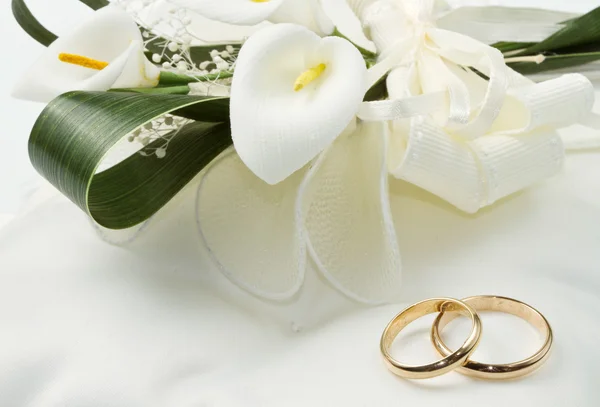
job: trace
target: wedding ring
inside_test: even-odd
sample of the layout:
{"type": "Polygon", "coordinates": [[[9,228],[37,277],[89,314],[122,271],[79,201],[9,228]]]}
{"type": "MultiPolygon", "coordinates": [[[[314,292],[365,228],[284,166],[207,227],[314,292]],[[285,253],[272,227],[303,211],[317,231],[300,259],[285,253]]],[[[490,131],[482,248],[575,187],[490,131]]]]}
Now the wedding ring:
{"type": "MultiPolygon", "coordinates": [[[[457,371],[468,376],[484,379],[491,379],[495,380],[510,379],[527,375],[538,369],[548,358],[553,339],[552,329],[544,316],[534,308],[519,301],[509,298],[497,296],[475,296],[461,300],[478,311],[491,311],[502,312],[514,315],[527,321],[535,327],[544,335],[545,339],[543,346],[532,356],[518,362],[506,364],[487,364],[468,360],[464,366],[458,368],[457,371]]],[[[457,313],[443,312],[434,321],[431,332],[431,339],[434,346],[442,356],[450,355],[452,352],[441,339],[440,332],[448,323],[459,316],[457,313]]]]}
{"type": "Polygon", "coordinates": [[[442,375],[463,365],[476,348],[479,342],[482,330],[480,318],[472,307],[461,301],[449,298],[436,298],[420,302],[409,307],[397,315],[387,326],[382,335],[380,343],[380,349],[389,370],[400,377],[412,379],[424,379],[442,375]],[[403,364],[394,359],[390,354],[390,347],[398,335],[405,327],[418,318],[428,314],[445,311],[450,315],[459,313],[469,317],[472,321],[472,329],[468,338],[457,351],[451,352],[439,361],[429,364],[416,366],[403,364]]]}

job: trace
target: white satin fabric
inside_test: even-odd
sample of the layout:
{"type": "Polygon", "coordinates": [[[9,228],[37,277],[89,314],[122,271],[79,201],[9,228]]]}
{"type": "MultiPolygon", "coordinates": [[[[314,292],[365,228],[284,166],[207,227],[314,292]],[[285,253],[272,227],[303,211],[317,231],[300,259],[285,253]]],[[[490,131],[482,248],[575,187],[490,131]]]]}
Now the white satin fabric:
{"type": "MultiPolygon", "coordinates": [[[[285,301],[263,301],[230,283],[212,263],[197,232],[195,199],[199,178],[150,222],[127,247],[111,246],[99,239],[82,212],[40,179],[32,183],[26,162],[26,137],[40,107],[12,101],[2,94],[0,100],[12,120],[6,123],[13,137],[5,141],[0,162],[3,195],[0,204],[6,220],[0,232],[0,405],[36,407],[172,407],[220,406],[235,407],[417,405],[505,406],[596,407],[600,402],[597,381],[600,358],[597,345],[600,281],[599,277],[600,167],[597,150],[568,154],[563,170],[557,175],[474,214],[466,214],[434,195],[401,180],[392,179],[389,190],[391,211],[404,266],[399,304],[364,309],[335,290],[309,262],[304,282],[297,294],[285,301]],[[432,296],[465,296],[486,293],[514,296],[538,308],[549,318],[557,338],[549,363],[536,374],[522,380],[500,383],[474,381],[455,374],[420,383],[397,379],[385,369],[378,352],[379,334],[387,322],[406,304],[432,296]]],[[[526,324],[507,318],[484,315],[485,337],[476,358],[488,361],[504,362],[527,356],[539,342],[539,336],[526,324]]],[[[287,209],[267,206],[261,222],[250,213],[232,213],[247,227],[261,227],[259,238],[272,245],[265,258],[274,258],[260,270],[273,273],[290,259],[277,259],[293,235],[279,236],[262,229],[274,224],[287,209]]],[[[406,362],[422,363],[435,357],[428,341],[427,323],[421,324],[393,350],[406,362]]],[[[593,139],[594,131],[576,126],[559,132],[565,145],[574,146],[593,139]]],[[[526,3],[537,6],[591,8],[597,1],[526,3]]],[[[6,63],[1,69],[10,77],[18,72],[18,66],[6,63]]],[[[22,33],[7,23],[8,38],[22,38],[22,33]]],[[[458,344],[465,335],[452,330],[450,344],[458,344]]],[[[242,172],[233,159],[230,172],[242,172]]],[[[339,202],[337,209],[352,212],[339,202]]]]}
{"type": "MultiPolygon", "coordinates": [[[[599,401],[595,370],[600,360],[595,338],[600,334],[596,323],[600,305],[600,260],[597,249],[600,206],[599,160],[594,152],[569,156],[563,174],[476,215],[465,215],[440,199],[404,182],[394,181],[391,190],[393,214],[398,224],[397,233],[405,267],[402,299],[396,305],[358,310],[314,274],[311,267],[299,296],[290,302],[265,303],[238,289],[215,270],[196,235],[194,198],[197,182],[152,221],[151,226],[126,248],[107,245],[90,229],[85,216],[66,199],[52,190],[45,199],[0,230],[0,318],[3,328],[0,351],[0,405],[38,407],[80,406],[93,407],[146,407],[214,405],[232,407],[366,405],[459,405],[479,407],[483,398],[490,407],[535,405],[596,407],[599,401]],[[431,381],[415,383],[398,379],[386,370],[378,352],[379,334],[389,319],[410,302],[441,295],[460,297],[483,293],[513,296],[538,307],[551,321],[556,335],[555,348],[546,366],[534,376],[502,384],[470,380],[454,373],[431,381]]],[[[484,315],[484,339],[477,358],[505,363],[533,352],[540,338],[531,327],[514,319],[484,315]]],[[[398,357],[410,363],[434,360],[425,321],[394,349],[398,357]]],[[[448,331],[452,345],[464,338],[464,330],[448,331]]]]}

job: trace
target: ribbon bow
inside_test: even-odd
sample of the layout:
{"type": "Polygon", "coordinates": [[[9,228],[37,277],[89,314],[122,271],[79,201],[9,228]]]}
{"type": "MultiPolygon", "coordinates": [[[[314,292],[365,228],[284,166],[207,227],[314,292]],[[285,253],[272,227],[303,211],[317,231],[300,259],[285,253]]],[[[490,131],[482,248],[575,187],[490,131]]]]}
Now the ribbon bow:
{"type": "Polygon", "coordinates": [[[392,137],[401,148],[392,151],[391,174],[428,190],[467,212],[472,213],[557,172],[563,163],[564,151],[555,128],[579,122],[589,113],[594,101],[593,87],[585,77],[573,74],[536,84],[506,66],[502,55],[498,50],[464,35],[435,27],[431,23],[431,2],[409,2],[405,10],[391,2],[383,1],[366,10],[366,24],[371,30],[373,39],[385,56],[378,67],[373,68],[373,79],[391,68],[387,81],[390,100],[364,103],[358,114],[359,119],[373,121],[393,121],[392,137]],[[394,21],[409,21],[406,25],[393,24],[394,21]]]}

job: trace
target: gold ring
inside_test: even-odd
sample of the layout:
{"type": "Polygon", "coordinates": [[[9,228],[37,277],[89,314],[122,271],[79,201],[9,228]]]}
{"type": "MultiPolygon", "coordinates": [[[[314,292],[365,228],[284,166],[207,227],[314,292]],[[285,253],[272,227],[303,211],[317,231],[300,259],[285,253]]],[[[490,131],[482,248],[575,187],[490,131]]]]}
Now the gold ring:
{"type": "MultiPolygon", "coordinates": [[[[544,344],[533,356],[515,363],[503,364],[487,364],[469,360],[465,365],[456,370],[461,373],[476,378],[497,380],[510,379],[527,375],[538,369],[548,358],[553,339],[551,326],[543,315],[531,306],[514,299],[497,296],[475,296],[461,300],[478,311],[492,311],[508,313],[526,320],[540,331],[545,337],[544,344]]],[[[452,352],[441,339],[440,332],[448,323],[459,316],[455,313],[442,312],[434,321],[431,332],[431,339],[434,346],[442,356],[448,355],[452,352]]]]}
{"type": "Polygon", "coordinates": [[[479,342],[482,330],[480,318],[472,307],[461,301],[449,298],[436,298],[420,302],[409,307],[397,315],[387,326],[382,335],[380,343],[380,349],[389,370],[400,377],[412,379],[424,379],[442,375],[463,365],[476,348],[479,342]],[[431,364],[416,366],[403,364],[394,359],[390,354],[391,345],[402,329],[418,318],[428,314],[445,311],[462,313],[472,320],[472,330],[468,338],[457,351],[451,352],[442,359],[431,364]]]}

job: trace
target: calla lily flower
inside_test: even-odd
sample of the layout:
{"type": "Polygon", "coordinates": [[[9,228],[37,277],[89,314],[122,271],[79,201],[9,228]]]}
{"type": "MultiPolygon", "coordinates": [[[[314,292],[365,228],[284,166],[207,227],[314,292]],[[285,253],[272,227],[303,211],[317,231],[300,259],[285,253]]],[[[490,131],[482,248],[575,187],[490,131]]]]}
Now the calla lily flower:
{"type": "Polygon", "coordinates": [[[237,25],[254,25],[266,21],[277,23],[293,23],[302,25],[320,35],[328,35],[333,32],[334,26],[321,7],[320,0],[169,0],[173,4],[196,12],[201,15],[210,19],[237,25]]]}
{"type": "Polygon", "coordinates": [[[48,102],[60,94],[73,90],[104,91],[113,88],[152,87],[157,85],[160,71],[145,57],[143,39],[135,22],[128,14],[113,6],[108,6],[93,13],[92,17],[70,33],[59,38],[49,46],[35,64],[26,72],[13,90],[13,96],[22,99],[43,102],[48,102]]]}
{"type": "Polygon", "coordinates": [[[367,74],[365,63],[361,55],[351,43],[338,37],[322,38],[304,27],[291,24],[278,24],[261,30],[252,36],[242,47],[237,60],[231,90],[231,125],[233,141],[237,152],[242,160],[258,177],[271,184],[278,183],[305,165],[334,141],[352,121],[366,92],[367,74]]]}

